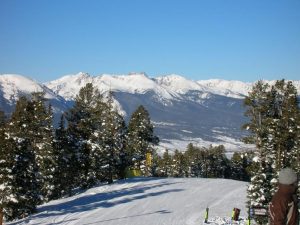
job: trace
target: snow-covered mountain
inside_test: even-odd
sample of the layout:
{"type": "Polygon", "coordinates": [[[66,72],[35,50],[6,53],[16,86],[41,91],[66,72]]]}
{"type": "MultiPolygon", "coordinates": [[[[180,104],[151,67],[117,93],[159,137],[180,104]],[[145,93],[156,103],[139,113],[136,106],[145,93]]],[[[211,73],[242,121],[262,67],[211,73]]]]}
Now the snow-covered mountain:
{"type": "MultiPolygon", "coordinates": [[[[178,148],[183,151],[189,142],[206,146],[210,144],[223,144],[228,151],[233,151],[248,147],[243,144],[240,139],[245,133],[240,128],[247,118],[244,116],[243,99],[251,89],[253,83],[245,83],[238,81],[214,80],[207,80],[193,81],[176,74],[154,78],[149,77],[144,73],[132,73],[128,75],[111,75],[105,74],[97,76],[92,76],[86,73],[82,73],[64,76],[59,79],[43,84],[36,82],[31,79],[18,75],[0,75],[0,106],[7,112],[11,112],[16,99],[22,94],[28,94],[33,91],[39,91],[44,90],[47,97],[55,107],[56,117],[63,111],[72,105],[74,99],[80,89],[88,83],[92,83],[96,87],[103,93],[110,91],[114,91],[115,104],[116,108],[124,115],[127,120],[139,105],[143,105],[149,112],[154,125],[156,134],[161,138],[161,147],[172,149],[178,148]]],[[[293,81],[299,93],[300,93],[300,81],[293,81]]],[[[272,83],[275,81],[265,81],[272,83]]]]}
{"type": "Polygon", "coordinates": [[[220,179],[188,178],[134,178],[136,179],[123,180],[110,185],[103,185],[95,187],[68,198],[52,201],[46,204],[39,206],[37,214],[32,215],[25,219],[4,224],[11,225],[45,225],[49,224],[70,225],[94,225],[98,224],[113,225],[187,225],[223,225],[228,224],[245,225],[248,211],[246,208],[246,189],[248,183],[239,181],[220,179]],[[240,221],[229,221],[233,208],[240,208],[240,221]],[[203,223],[206,206],[209,207],[209,214],[208,223],[203,223]]]}
{"type": "Polygon", "coordinates": [[[128,75],[103,75],[94,77],[85,73],[80,73],[76,75],[67,75],[57,80],[44,84],[49,88],[69,101],[71,101],[85,84],[91,82],[102,92],[113,91],[115,98],[121,106],[121,110],[127,119],[139,105],[144,105],[149,112],[156,129],[155,130],[160,138],[163,146],[172,149],[178,148],[185,149],[186,145],[191,142],[206,146],[210,144],[224,144],[229,150],[244,148],[244,144],[239,141],[242,134],[240,127],[245,120],[242,107],[243,87],[240,93],[237,85],[235,91],[226,89],[225,85],[211,88],[209,84],[190,80],[178,75],[172,75],[155,78],[150,78],[144,73],[132,73],[128,75]]]}
{"type": "Polygon", "coordinates": [[[12,112],[14,109],[15,104],[19,97],[23,95],[28,96],[33,92],[45,92],[45,98],[49,99],[49,101],[53,107],[54,114],[60,114],[68,109],[66,102],[64,98],[56,94],[50,89],[46,86],[35,81],[30,78],[24,76],[12,74],[5,74],[0,76],[0,109],[4,110],[8,114],[12,112]]]}
{"type": "Polygon", "coordinates": [[[94,77],[86,73],[79,72],[78,74],[65,76],[57,80],[49,82],[45,84],[55,92],[68,99],[73,99],[78,92],[80,88],[90,81],[104,91],[110,90],[120,92],[125,92],[135,94],[142,94],[148,91],[153,91],[165,99],[170,99],[179,98],[181,94],[185,94],[190,91],[196,91],[216,94],[228,97],[242,98],[247,95],[252,86],[252,83],[244,83],[239,81],[213,80],[205,80],[195,81],[189,80],[179,75],[174,74],[155,78],[150,78],[144,73],[132,73],[128,75],[111,75],[105,74],[94,77]]]}

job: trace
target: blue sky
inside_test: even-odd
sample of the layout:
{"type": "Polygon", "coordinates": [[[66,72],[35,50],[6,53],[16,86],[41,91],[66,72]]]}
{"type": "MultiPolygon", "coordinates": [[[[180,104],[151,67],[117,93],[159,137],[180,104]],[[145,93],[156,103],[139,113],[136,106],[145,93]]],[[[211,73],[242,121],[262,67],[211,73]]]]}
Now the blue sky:
{"type": "Polygon", "coordinates": [[[261,79],[284,79],[300,80],[300,0],[80,0],[0,0],[0,74],[7,73],[13,73],[25,75],[42,82],[53,80],[67,74],[73,74],[81,71],[96,75],[104,73],[117,74],[127,74],[131,72],[145,72],[151,77],[175,73],[193,80],[201,80],[214,78],[247,81],[251,82],[261,79]]]}

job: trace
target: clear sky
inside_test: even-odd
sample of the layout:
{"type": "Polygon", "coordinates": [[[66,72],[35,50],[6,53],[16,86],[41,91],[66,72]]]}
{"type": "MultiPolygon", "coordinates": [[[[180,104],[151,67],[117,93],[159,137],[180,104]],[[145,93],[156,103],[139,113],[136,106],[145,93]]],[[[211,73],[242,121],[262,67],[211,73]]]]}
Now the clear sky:
{"type": "Polygon", "coordinates": [[[74,74],[80,72],[87,72],[95,76],[103,73],[116,74],[127,74],[131,72],[145,72],[151,77],[175,73],[193,80],[201,80],[214,78],[247,81],[251,82],[260,79],[284,79],[300,80],[300,0],[0,0],[0,74],[7,73],[22,74],[42,82],[54,80],[67,74],[74,74]]]}

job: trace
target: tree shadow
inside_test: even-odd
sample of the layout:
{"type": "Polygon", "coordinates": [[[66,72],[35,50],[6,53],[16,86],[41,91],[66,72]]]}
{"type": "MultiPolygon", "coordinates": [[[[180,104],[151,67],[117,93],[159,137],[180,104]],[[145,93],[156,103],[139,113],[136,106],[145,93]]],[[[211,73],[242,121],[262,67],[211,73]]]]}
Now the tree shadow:
{"type": "MultiPolygon", "coordinates": [[[[177,183],[183,183],[181,182],[175,182],[163,181],[157,184],[148,184],[144,182],[144,178],[140,179],[132,179],[119,182],[115,182],[121,184],[132,183],[136,182],[143,181],[143,183],[136,186],[115,191],[111,191],[99,193],[94,194],[90,193],[68,201],[53,205],[46,205],[39,208],[39,213],[31,216],[31,217],[27,219],[33,220],[32,219],[44,218],[52,216],[57,216],[70,213],[72,214],[75,213],[87,211],[99,208],[108,208],[138,200],[161,195],[174,192],[179,192],[185,189],[169,189],[161,191],[157,191],[153,190],[164,186],[168,186],[177,183]],[[150,190],[152,190],[152,192],[145,193],[150,190]]],[[[148,214],[161,213],[167,213],[163,211],[158,211],[148,214]]],[[[140,215],[135,215],[131,217],[136,217],[140,215]]],[[[123,219],[121,218],[115,218],[118,219],[123,219]]]]}
{"type": "Polygon", "coordinates": [[[157,214],[167,214],[172,213],[171,211],[167,210],[158,210],[158,211],[146,213],[139,214],[128,216],[121,217],[110,219],[101,220],[90,223],[86,223],[83,225],[90,225],[112,221],[125,219],[138,217],[150,215],[157,214]]]}

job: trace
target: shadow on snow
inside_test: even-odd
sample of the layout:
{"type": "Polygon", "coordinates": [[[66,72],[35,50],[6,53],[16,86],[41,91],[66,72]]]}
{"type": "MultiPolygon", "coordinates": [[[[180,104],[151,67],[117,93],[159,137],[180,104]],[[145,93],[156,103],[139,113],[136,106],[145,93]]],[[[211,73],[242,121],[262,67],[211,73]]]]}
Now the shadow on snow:
{"type": "MultiPolygon", "coordinates": [[[[123,181],[119,181],[111,185],[118,184],[123,184],[144,182],[133,187],[125,188],[119,190],[97,193],[90,193],[83,196],[80,196],[71,200],[60,203],[53,205],[46,205],[39,208],[39,213],[31,216],[24,220],[32,220],[41,218],[45,218],[53,216],[57,216],[70,213],[70,214],[82,212],[91,210],[99,208],[108,208],[146,198],[158,196],[169,193],[182,191],[185,189],[169,189],[161,191],[155,191],[154,189],[161,187],[170,185],[182,182],[173,182],[163,181],[157,184],[147,184],[147,181],[163,180],[163,178],[153,178],[149,179],[145,178],[136,178],[123,181]],[[151,191],[147,193],[146,191],[151,191]]],[[[171,213],[171,212],[164,210],[161,210],[153,212],[111,219],[104,220],[95,222],[90,224],[100,223],[127,218],[160,213],[160,214],[171,213]]],[[[53,224],[58,224],[62,222],[60,222],[53,224]]]]}

